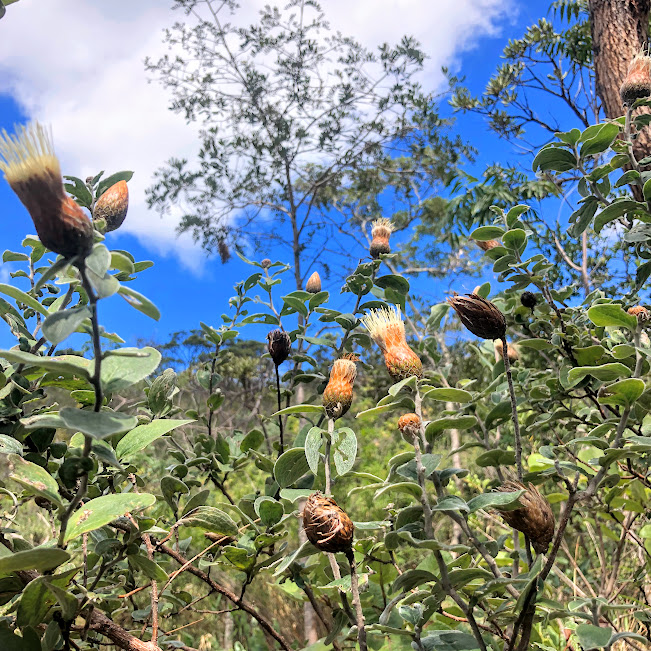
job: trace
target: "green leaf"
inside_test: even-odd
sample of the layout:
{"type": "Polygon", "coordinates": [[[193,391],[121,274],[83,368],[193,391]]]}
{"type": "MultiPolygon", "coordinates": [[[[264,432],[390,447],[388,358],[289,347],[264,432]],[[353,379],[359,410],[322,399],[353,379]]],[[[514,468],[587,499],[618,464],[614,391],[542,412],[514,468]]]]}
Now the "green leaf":
{"type": "Polygon", "coordinates": [[[568,373],[568,379],[571,384],[575,384],[581,381],[585,376],[590,375],[602,381],[612,381],[622,377],[626,377],[631,375],[631,370],[626,366],[620,363],[608,363],[600,366],[592,366],[578,367],[570,369],[568,373]]]}
{"type": "Polygon", "coordinates": [[[263,432],[257,429],[253,429],[246,435],[240,444],[240,450],[243,454],[251,450],[257,450],[264,441],[264,436],[263,432]]]}
{"type": "Polygon", "coordinates": [[[52,313],[48,316],[43,323],[42,328],[43,335],[53,344],[57,344],[61,342],[78,329],[85,319],[90,318],[90,309],[86,306],[84,306],[52,313]]]}
{"type": "Polygon", "coordinates": [[[133,176],[134,172],[132,171],[122,171],[111,175],[103,179],[99,184],[96,193],[97,199],[107,190],[118,182],[123,180],[127,182],[130,181],[133,176]]]}
{"type": "Polygon", "coordinates": [[[467,403],[472,401],[472,395],[468,392],[464,390],[453,388],[436,388],[428,389],[424,388],[423,398],[428,398],[432,400],[448,402],[467,403]]]}
{"type": "Polygon", "coordinates": [[[7,295],[19,302],[24,304],[43,315],[48,316],[47,308],[40,304],[36,299],[17,288],[10,285],[0,284],[0,293],[7,295]]]}
{"type": "Polygon", "coordinates": [[[460,511],[469,512],[469,505],[460,497],[453,495],[449,495],[440,499],[435,506],[432,507],[432,510],[441,511],[460,511]]]}
{"type": "Polygon", "coordinates": [[[135,348],[123,348],[110,351],[102,362],[101,376],[104,389],[107,393],[119,392],[142,380],[155,371],[161,361],[161,353],[153,347],[146,347],[141,349],[135,348]]]}
{"type": "Polygon", "coordinates": [[[627,214],[637,212],[645,212],[645,204],[631,200],[623,199],[615,201],[601,211],[597,216],[595,220],[594,227],[595,232],[599,233],[606,224],[627,214]]]}
{"type": "Polygon", "coordinates": [[[130,564],[144,573],[146,577],[154,581],[161,582],[166,582],[169,578],[167,574],[158,563],[140,554],[132,554],[127,557],[130,564]]]}
{"type": "Polygon", "coordinates": [[[351,428],[339,428],[333,432],[332,439],[332,445],[334,452],[333,458],[338,475],[342,476],[352,469],[356,459],[357,445],[356,435],[351,428]]]}
{"type": "Polygon", "coordinates": [[[116,447],[116,454],[120,459],[140,451],[144,449],[154,441],[171,431],[177,428],[191,423],[196,421],[190,420],[177,420],[157,419],[147,424],[139,425],[126,434],[118,443],[116,447]]]}
{"type": "Polygon", "coordinates": [[[479,455],[476,462],[479,467],[497,467],[505,465],[515,465],[515,453],[511,450],[494,449],[479,455]]]}
{"type": "Polygon", "coordinates": [[[599,403],[627,407],[632,406],[645,390],[645,383],[640,379],[634,378],[630,378],[615,383],[602,388],[599,395],[599,403]]]}
{"type": "Polygon", "coordinates": [[[470,514],[480,509],[484,509],[492,507],[497,507],[501,509],[506,509],[510,507],[515,508],[520,507],[519,498],[526,490],[519,490],[512,492],[490,492],[479,495],[471,499],[468,503],[470,514]]]}
{"type": "Polygon", "coordinates": [[[596,326],[603,327],[612,326],[629,328],[633,332],[637,327],[637,318],[633,315],[628,314],[619,304],[611,303],[603,303],[591,306],[588,311],[588,317],[596,326]]]}
{"type": "Polygon", "coordinates": [[[525,231],[519,228],[517,229],[509,230],[503,235],[502,240],[504,246],[510,250],[523,251],[526,246],[527,238],[525,231]]]}
{"type": "Polygon", "coordinates": [[[323,413],[323,407],[319,405],[302,404],[300,405],[296,405],[286,408],[274,413],[273,416],[278,416],[290,414],[303,413],[323,413]]]}
{"type": "Polygon", "coordinates": [[[464,415],[460,416],[448,416],[438,419],[432,421],[426,426],[425,433],[428,440],[431,441],[440,433],[448,429],[455,429],[464,430],[475,426],[478,423],[476,417],[468,415],[464,415]]]}
{"type": "Polygon", "coordinates": [[[571,237],[578,238],[587,229],[595,215],[597,210],[600,206],[598,199],[591,195],[582,201],[580,207],[570,215],[569,221],[571,225],[568,232],[571,237]]]}
{"type": "Polygon", "coordinates": [[[23,446],[20,442],[13,438],[9,436],[4,434],[0,434],[0,454],[17,454],[22,456],[23,452],[23,446]]]}
{"type": "Polygon", "coordinates": [[[301,447],[297,448],[293,448],[284,452],[277,460],[274,466],[274,476],[278,485],[282,488],[287,488],[310,470],[305,454],[305,449],[301,447]]]}
{"type": "Polygon", "coordinates": [[[64,539],[64,544],[88,532],[103,527],[115,519],[124,515],[128,512],[133,512],[153,505],[156,500],[155,496],[147,493],[118,493],[95,498],[83,504],[70,518],[64,539]]]}
{"type": "Polygon", "coordinates": [[[470,234],[470,238],[477,241],[484,241],[495,240],[499,239],[504,235],[505,231],[503,228],[495,226],[483,226],[478,228],[470,234]]]}
{"type": "Polygon", "coordinates": [[[236,523],[231,519],[229,515],[214,507],[206,506],[201,506],[184,516],[177,524],[180,526],[185,526],[198,527],[207,531],[223,536],[236,537],[238,534],[238,528],[236,523]]]}
{"type": "Polygon", "coordinates": [[[550,146],[546,146],[540,150],[533,160],[532,167],[532,171],[552,171],[563,172],[575,169],[578,163],[576,158],[573,153],[563,148],[550,146]]]}
{"type": "Polygon", "coordinates": [[[409,291],[410,285],[407,279],[398,275],[386,275],[375,279],[375,285],[384,289],[389,288],[405,296],[409,291]]]}
{"type": "Polygon", "coordinates": [[[312,427],[307,433],[305,441],[305,456],[310,469],[315,475],[318,474],[318,471],[320,459],[320,450],[322,443],[322,430],[318,427],[312,427]]]}
{"type": "Polygon", "coordinates": [[[35,548],[10,554],[0,558],[0,574],[6,574],[26,570],[35,570],[42,572],[51,570],[67,562],[70,558],[70,554],[61,549],[49,547],[35,547],[35,548]]]}
{"type": "Polygon", "coordinates": [[[267,496],[256,499],[256,511],[258,514],[263,525],[267,527],[271,527],[277,524],[282,518],[284,514],[284,509],[281,503],[267,496]]]}
{"type": "Polygon", "coordinates": [[[155,320],[160,320],[160,312],[156,306],[147,298],[138,292],[124,285],[120,285],[118,292],[132,307],[155,320]]]}
{"type": "Polygon", "coordinates": [[[427,636],[421,639],[421,643],[423,647],[424,651],[473,651],[480,648],[474,636],[468,633],[456,630],[441,630],[429,632],[427,636]]]}
{"type": "Polygon", "coordinates": [[[580,157],[583,158],[595,155],[600,154],[607,150],[617,137],[620,131],[619,125],[613,122],[602,124],[593,136],[583,141],[580,151],[580,157]]]}
{"type": "Polygon", "coordinates": [[[548,350],[554,347],[550,342],[544,339],[535,338],[531,339],[519,340],[517,343],[518,347],[523,348],[529,348],[535,350],[548,350]]]}
{"type": "Polygon", "coordinates": [[[64,175],[64,179],[73,182],[71,183],[65,183],[64,186],[67,192],[76,199],[79,204],[84,207],[90,209],[93,201],[93,198],[85,183],[77,177],[64,175]]]}
{"type": "Polygon", "coordinates": [[[119,412],[107,411],[109,410],[97,412],[72,408],[63,408],[59,413],[67,428],[79,431],[95,439],[104,439],[110,436],[130,430],[137,425],[137,418],[133,416],[119,412]]]}
{"type": "Polygon", "coordinates": [[[14,466],[13,472],[8,476],[13,480],[34,494],[41,496],[58,506],[62,505],[58,491],[58,486],[56,480],[52,477],[50,473],[40,466],[28,461],[17,455],[9,455],[8,460],[14,466]]]}
{"type": "Polygon", "coordinates": [[[613,630],[609,627],[600,627],[589,624],[580,624],[577,627],[575,632],[579,639],[581,646],[586,650],[597,648],[601,648],[607,646],[611,638],[613,630]]]}
{"type": "Polygon", "coordinates": [[[14,349],[4,351],[0,350],[0,357],[12,363],[19,364],[24,364],[29,367],[35,367],[62,374],[72,374],[85,379],[89,381],[91,376],[89,371],[90,361],[81,357],[72,355],[56,356],[51,357],[34,355],[30,353],[14,349]]]}

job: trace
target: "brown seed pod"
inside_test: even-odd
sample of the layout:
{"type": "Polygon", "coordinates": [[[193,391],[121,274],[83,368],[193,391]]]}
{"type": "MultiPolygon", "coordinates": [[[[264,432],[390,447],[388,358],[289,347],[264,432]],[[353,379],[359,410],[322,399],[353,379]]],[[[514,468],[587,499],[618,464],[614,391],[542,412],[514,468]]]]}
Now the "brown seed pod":
{"type": "Polygon", "coordinates": [[[386,218],[380,218],[372,222],[372,241],[370,245],[369,251],[372,257],[376,260],[382,254],[387,254],[391,252],[389,241],[390,236],[393,231],[393,227],[390,220],[386,218]]]}
{"type": "Polygon", "coordinates": [[[276,366],[278,366],[286,360],[291,350],[291,341],[289,335],[282,330],[278,329],[269,332],[267,336],[268,344],[268,351],[276,366]]]}
{"type": "Polygon", "coordinates": [[[523,489],[527,491],[520,496],[519,502],[522,506],[513,510],[498,510],[501,516],[508,525],[521,532],[530,539],[535,551],[539,553],[546,553],[554,535],[555,527],[555,519],[550,504],[531,482],[528,487],[518,481],[508,480],[498,490],[502,492],[515,492],[523,489]]]}
{"type": "Polygon", "coordinates": [[[106,224],[106,232],[114,231],[122,225],[128,212],[129,194],[126,181],[122,180],[109,188],[100,196],[95,205],[93,212],[93,219],[103,219],[106,224]]]}
{"type": "Polygon", "coordinates": [[[313,294],[319,293],[321,290],[321,280],[319,274],[315,271],[308,280],[306,284],[306,291],[313,294]]]}
{"type": "Polygon", "coordinates": [[[322,398],[325,411],[328,418],[333,419],[341,418],[349,409],[352,403],[353,395],[353,386],[357,371],[355,363],[359,358],[353,354],[347,354],[334,362],[328,383],[324,391],[322,398]]]}
{"type": "Polygon", "coordinates": [[[386,367],[392,378],[397,381],[407,378],[413,375],[420,378],[423,371],[422,362],[418,356],[409,346],[406,341],[404,324],[401,317],[401,311],[399,305],[391,308],[383,308],[372,310],[361,319],[362,324],[366,327],[370,335],[383,352],[386,367]]]}
{"type": "Polygon", "coordinates": [[[496,247],[500,246],[500,243],[496,240],[491,240],[483,241],[475,240],[478,247],[484,251],[488,251],[496,247]]]}
{"type": "Polygon", "coordinates": [[[352,547],[354,530],[354,526],[350,518],[337,504],[334,499],[324,496],[319,492],[315,492],[307,499],[302,514],[304,530],[309,541],[321,551],[332,553],[349,551],[352,547]]]}
{"type": "Polygon", "coordinates": [[[638,99],[646,98],[651,96],[651,57],[643,53],[639,53],[630,62],[626,77],[620,88],[620,96],[624,106],[630,106],[638,99]]]}
{"type": "Polygon", "coordinates": [[[454,308],[463,324],[470,332],[481,338],[494,340],[504,338],[506,331],[506,321],[504,316],[498,308],[491,302],[475,293],[462,296],[456,295],[446,301],[454,308]]]}
{"type": "Polygon", "coordinates": [[[638,322],[643,323],[649,320],[650,317],[648,309],[640,305],[630,307],[627,311],[629,315],[637,316],[638,322]]]}
{"type": "Polygon", "coordinates": [[[16,134],[10,135],[5,131],[0,136],[0,167],[10,185],[30,214],[40,240],[46,248],[68,259],[76,257],[85,258],[93,248],[93,226],[83,210],[65,192],[59,162],[54,152],[50,133],[37,122],[20,128],[16,134]]]}
{"type": "Polygon", "coordinates": [[[401,416],[398,421],[398,428],[404,439],[411,443],[415,437],[417,437],[420,433],[421,420],[417,414],[413,413],[408,413],[401,416]]]}

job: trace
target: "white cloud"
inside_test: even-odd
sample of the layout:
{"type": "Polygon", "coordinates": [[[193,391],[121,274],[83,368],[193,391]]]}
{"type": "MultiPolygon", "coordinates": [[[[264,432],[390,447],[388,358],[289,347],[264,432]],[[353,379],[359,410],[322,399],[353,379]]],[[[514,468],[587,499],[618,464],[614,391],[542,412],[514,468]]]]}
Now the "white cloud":
{"type": "MultiPolygon", "coordinates": [[[[195,128],[167,109],[170,96],[156,83],[148,83],[142,60],[162,52],[162,30],[183,15],[164,0],[23,0],[9,8],[0,25],[0,92],[12,95],[29,117],[52,124],[56,148],[65,171],[83,177],[103,169],[111,172],[127,168],[137,172],[130,184],[130,213],[121,231],[136,235],[145,246],[163,255],[175,254],[189,267],[199,270],[203,259],[189,236],[176,237],[176,216],[162,217],[146,208],[144,192],[155,170],[171,156],[191,156],[195,149],[195,128]]],[[[410,33],[420,40],[430,59],[427,65],[427,84],[434,86],[441,83],[440,65],[453,64],[459,51],[475,45],[479,36],[494,33],[513,0],[323,0],[322,4],[333,28],[354,36],[369,47],[410,33]]],[[[246,17],[251,17],[270,0],[243,0],[246,17]]]]}

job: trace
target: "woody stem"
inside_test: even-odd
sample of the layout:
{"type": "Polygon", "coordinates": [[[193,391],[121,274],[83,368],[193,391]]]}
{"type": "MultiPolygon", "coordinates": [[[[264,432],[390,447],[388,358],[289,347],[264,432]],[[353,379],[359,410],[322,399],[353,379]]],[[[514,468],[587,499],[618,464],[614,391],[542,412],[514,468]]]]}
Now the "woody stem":
{"type": "Polygon", "coordinates": [[[502,337],[502,354],[509,390],[512,412],[512,418],[514,427],[515,447],[515,456],[518,479],[521,482],[523,478],[522,455],[522,450],[521,437],[517,410],[517,406],[510,364],[508,357],[508,347],[506,337],[502,337]]]}
{"type": "Polygon", "coordinates": [[[365,624],[359,593],[359,586],[354,557],[352,548],[345,551],[350,567],[351,587],[353,603],[355,609],[358,632],[358,642],[360,651],[367,651],[365,624]]]}
{"type": "MultiPolygon", "coordinates": [[[[282,410],[281,401],[280,379],[279,372],[279,368],[277,364],[275,364],[276,383],[277,395],[278,411],[282,410]]],[[[278,418],[280,438],[279,445],[280,443],[279,451],[279,455],[282,455],[284,451],[284,436],[283,419],[282,415],[279,415],[278,418]]]]}
{"type": "Polygon", "coordinates": [[[332,440],[332,437],[334,433],[334,427],[335,423],[334,419],[328,419],[328,435],[326,439],[324,458],[325,474],[325,492],[326,496],[330,496],[332,491],[331,490],[332,486],[330,460],[330,456],[332,440]]]}

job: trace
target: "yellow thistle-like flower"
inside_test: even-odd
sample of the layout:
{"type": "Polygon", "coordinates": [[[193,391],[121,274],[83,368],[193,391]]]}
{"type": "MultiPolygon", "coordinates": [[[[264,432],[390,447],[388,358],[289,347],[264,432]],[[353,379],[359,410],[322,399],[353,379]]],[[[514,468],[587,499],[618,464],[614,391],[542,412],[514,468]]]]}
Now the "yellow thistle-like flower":
{"type": "Polygon", "coordinates": [[[324,407],[327,417],[331,419],[337,419],[344,415],[349,409],[352,403],[353,397],[353,386],[357,371],[355,362],[359,360],[355,354],[347,354],[334,362],[330,375],[329,380],[322,397],[324,407]]]}
{"type": "Polygon", "coordinates": [[[402,435],[408,442],[412,443],[414,438],[418,436],[420,432],[421,419],[416,413],[408,413],[401,416],[398,421],[398,428],[402,435]]]}
{"type": "Polygon", "coordinates": [[[637,100],[651,96],[651,57],[643,52],[636,55],[630,62],[626,77],[620,88],[620,95],[622,102],[625,106],[629,106],[637,100]]]}
{"type": "Polygon", "coordinates": [[[96,202],[93,212],[93,219],[103,219],[106,224],[106,231],[110,232],[115,230],[121,226],[127,214],[128,209],[129,197],[128,187],[126,181],[122,180],[106,190],[96,202]]]}
{"type": "Polygon", "coordinates": [[[401,380],[411,376],[421,377],[423,368],[420,358],[409,346],[406,341],[404,324],[402,320],[400,307],[396,305],[395,307],[372,310],[361,319],[362,324],[366,327],[374,341],[382,350],[388,372],[395,381],[401,380]]]}
{"type": "Polygon", "coordinates": [[[376,259],[382,254],[387,254],[391,252],[389,241],[390,236],[393,231],[393,227],[389,218],[381,218],[372,222],[372,241],[369,250],[373,258],[376,259]]]}
{"type": "Polygon", "coordinates": [[[30,214],[39,237],[45,247],[69,259],[79,256],[85,258],[91,251],[93,244],[93,227],[84,212],[65,192],[59,162],[54,152],[50,133],[38,123],[19,128],[15,134],[10,135],[4,130],[0,136],[0,167],[10,185],[30,214]]]}
{"type": "Polygon", "coordinates": [[[349,516],[337,504],[334,499],[324,496],[319,492],[315,492],[307,499],[302,513],[304,530],[309,541],[319,550],[331,553],[350,551],[353,542],[354,526],[349,516]]]}
{"type": "Polygon", "coordinates": [[[321,290],[321,280],[319,274],[315,271],[308,280],[306,284],[306,291],[313,294],[319,293],[321,290]]]}

